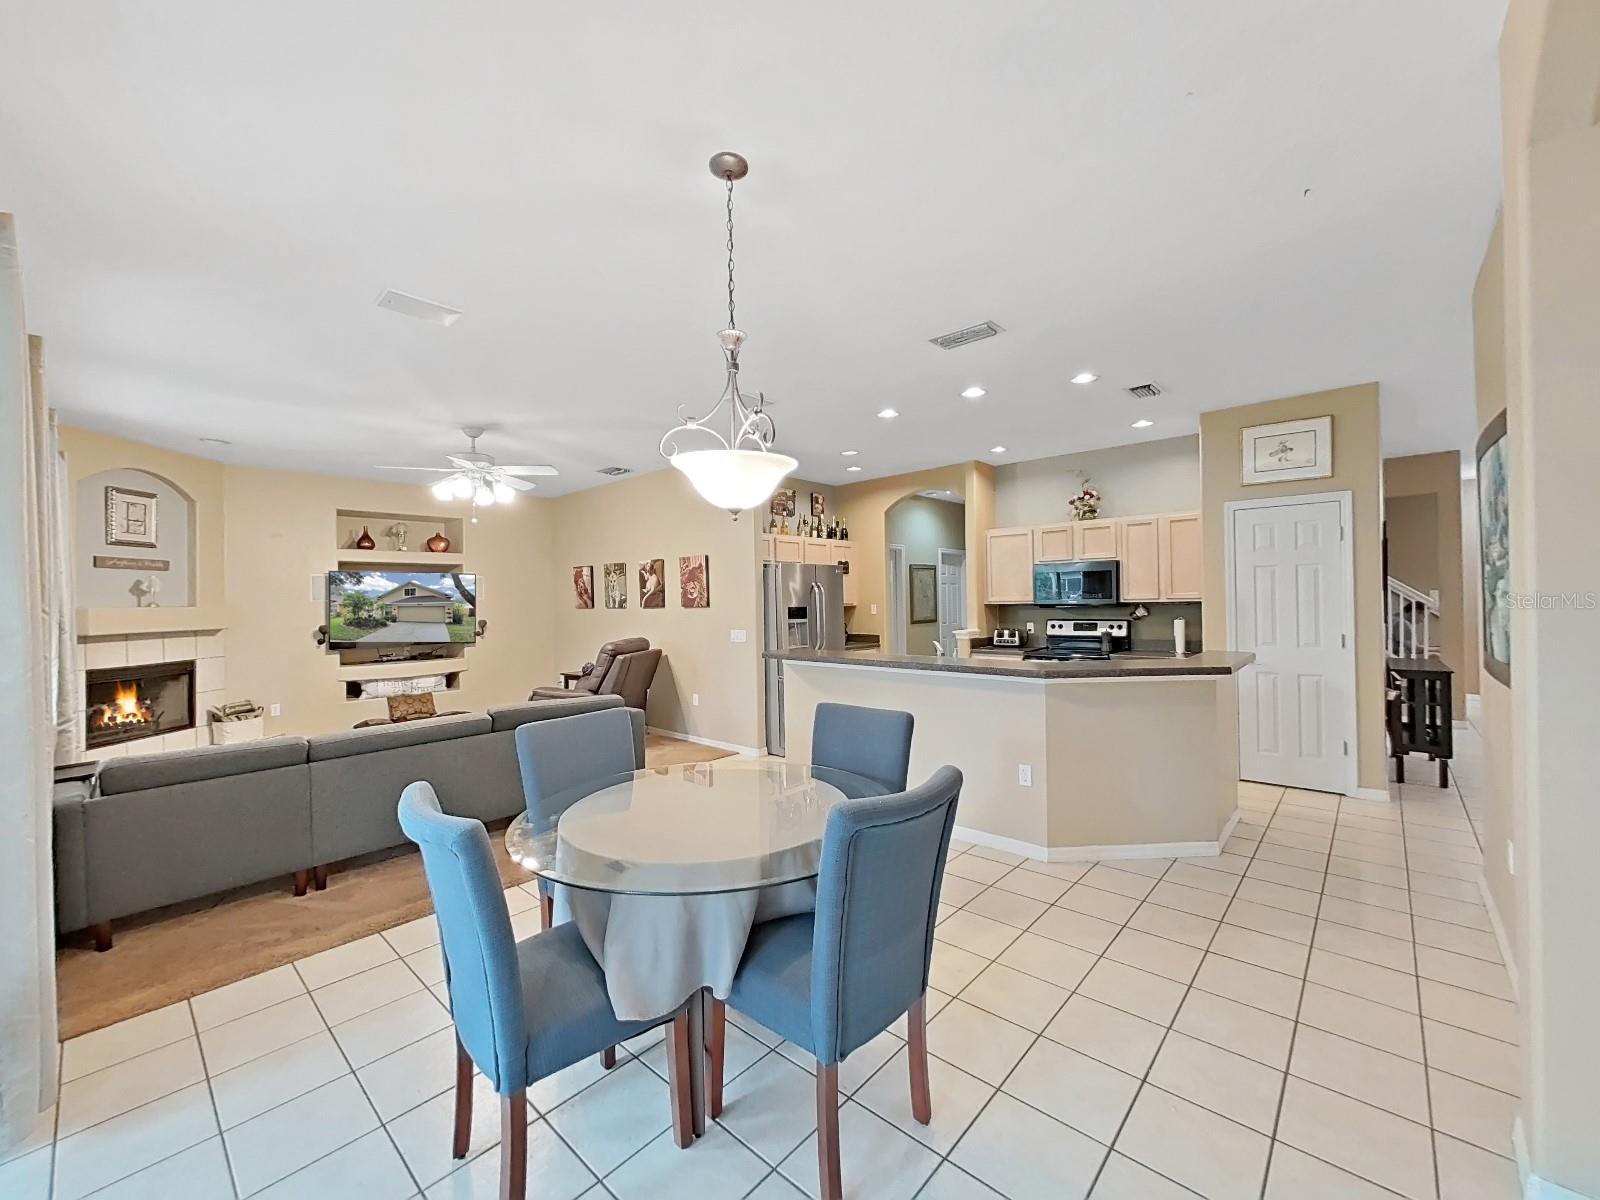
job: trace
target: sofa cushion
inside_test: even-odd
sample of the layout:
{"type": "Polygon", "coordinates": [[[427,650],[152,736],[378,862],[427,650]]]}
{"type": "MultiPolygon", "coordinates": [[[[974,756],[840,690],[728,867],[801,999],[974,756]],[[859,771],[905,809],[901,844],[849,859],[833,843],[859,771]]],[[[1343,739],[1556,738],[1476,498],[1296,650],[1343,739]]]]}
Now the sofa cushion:
{"type": "Polygon", "coordinates": [[[109,760],[97,775],[99,795],[113,795],[215,779],[305,764],[308,756],[307,740],[299,737],[280,737],[230,745],[214,746],[109,760]]]}
{"type": "Polygon", "coordinates": [[[490,708],[488,714],[495,732],[510,730],[529,722],[559,718],[623,706],[625,702],[621,696],[595,696],[551,689],[535,689],[550,698],[522,703],[490,708]]]}
{"type": "Polygon", "coordinates": [[[309,741],[309,761],[315,762],[443,741],[490,732],[490,717],[484,714],[461,714],[346,731],[312,737],[309,741]]]}

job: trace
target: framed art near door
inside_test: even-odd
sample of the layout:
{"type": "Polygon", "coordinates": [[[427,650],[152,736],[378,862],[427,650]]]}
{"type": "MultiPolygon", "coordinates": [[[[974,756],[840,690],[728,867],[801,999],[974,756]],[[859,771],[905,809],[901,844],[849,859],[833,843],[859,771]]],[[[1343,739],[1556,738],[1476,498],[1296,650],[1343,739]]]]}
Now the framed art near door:
{"type": "Polygon", "coordinates": [[[1242,430],[1242,484],[1249,485],[1330,477],[1333,473],[1332,416],[1323,416],[1249,427],[1242,430]]]}
{"type": "Polygon", "coordinates": [[[909,624],[931,623],[937,621],[937,568],[930,564],[912,564],[909,568],[909,624]]]}
{"type": "Polygon", "coordinates": [[[1506,412],[1502,411],[1484,430],[1478,440],[1476,450],[1483,639],[1482,654],[1483,669],[1502,684],[1511,685],[1511,582],[1509,558],[1509,467],[1506,412]]]}

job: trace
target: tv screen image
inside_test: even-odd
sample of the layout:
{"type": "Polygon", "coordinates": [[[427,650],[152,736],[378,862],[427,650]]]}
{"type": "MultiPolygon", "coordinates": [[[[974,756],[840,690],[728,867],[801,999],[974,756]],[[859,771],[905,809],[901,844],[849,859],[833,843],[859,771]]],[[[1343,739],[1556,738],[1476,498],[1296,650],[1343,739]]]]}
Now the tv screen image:
{"type": "Polygon", "coordinates": [[[327,572],[329,645],[333,647],[474,643],[476,636],[477,575],[458,572],[449,573],[345,570],[327,572]]]}

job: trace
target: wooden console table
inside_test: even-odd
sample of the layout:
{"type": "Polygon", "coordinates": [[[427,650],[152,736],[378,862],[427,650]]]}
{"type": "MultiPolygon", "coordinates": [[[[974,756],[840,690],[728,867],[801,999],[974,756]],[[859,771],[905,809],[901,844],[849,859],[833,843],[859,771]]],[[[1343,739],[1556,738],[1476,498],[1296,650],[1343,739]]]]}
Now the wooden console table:
{"type": "Polygon", "coordinates": [[[1453,752],[1453,713],[1451,693],[1452,670],[1440,660],[1432,658],[1391,658],[1387,660],[1388,678],[1387,719],[1391,754],[1394,758],[1397,782],[1405,783],[1405,756],[1410,753],[1423,753],[1439,764],[1439,787],[1448,787],[1448,762],[1453,752]]]}

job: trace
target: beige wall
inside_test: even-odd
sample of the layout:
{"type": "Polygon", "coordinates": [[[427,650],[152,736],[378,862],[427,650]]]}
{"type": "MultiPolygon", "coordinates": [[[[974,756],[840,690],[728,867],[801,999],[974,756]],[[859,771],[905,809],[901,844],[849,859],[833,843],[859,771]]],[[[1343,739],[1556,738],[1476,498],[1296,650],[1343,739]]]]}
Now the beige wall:
{"type": "MultiPolygon", "coordinates": [[[[607,639],[643,636],[665,651],[652,691],[647,716],[649,725],[743,747],[757,748],[764,743],[761,709],[761,623],[758,534],[765,517],[746,513],[736,521],[700,498],[678,470],[662,469],[550,500],[553,573],[529,610],[547,613],[560,668],[578,669],[607,639]],[[688,611],[678,604],[678,556],[707,554],[711,606],[688,611]],[[638,609],[637,566],[647,557],[666,560],[667,607],[647,610],[638,609]],[[630,582],[629,606],[619,611],[603,608],[602,563],[627,562],[630,582]],[[570,568],[582,565],[594,566],[597,608],[575,609],[570,568]],[[730,630],[744,630],[744,643],[731,642],[730,630]]],[[[809,502],[797,495],[797,508],[809,502]]]]}
{"type": "Polygon", "coordinates": [[[1438,639],[1443,661],[1452,668],[1453,701],[1457,715],[1464,715],[1466,686],[1461,664],[1471,655],[1464,618],[1460,455],[1458,450],[1385,459],[1383,464],[1385,501],[1388,514],[1390,574],[1423,590],[1438,589],[1441,594],[1438,639]],[[1419,579],[1412,579],[1406,571],[1415,570],[1419,579]]]}
{"type": "Polygon", "coordinates": [[[1227,575],[1224,553],[1223,505],[1229,501],[1349,490],[1352,494],[1356,668],[1358,785],[1365,789],[1387,790],[1387,770],[1383,703],[1384,685],[1383,589],[1381,553],[1381,452],[1378,384],[1365,384],[1202,413],[1200,433],[1202,505],[1205,546],[1205,594],[1213,599],[1204,612],[1204,645],[1206,649],[1227,649],[1226,607],[1227,575]],[[1241,484],[1241,432],[1248,426],[1323,415],[1333,416],[1334,474],[1330,478],[1247,486],[1241,484]]]}
{"type": "MultiPolygon", "coordinates": [[[[1512,593],[1540,597],[1598,590],[1592,519],[1600,504],[1600,477],[1591,464],[1599,427],[1594,402],[1595,380],[1600,378],[1600,204],[1600,7],[1591,0],[1512,0],[1501,44],[1501,89],[1504,120],[1507,409],[1510,444],[1512,593]]],[[[1600,1140],[1595,1133],[1595,1113],[1600,1110],[1600,1025],[1593,1016],[1600,975],[1593,916],[1600,907],[1600,874],[1594,870],[1594,847],[1600,844],[1600,811],[1593,799],[1593,685],[1600,672],[1595,612],[1578,606],[1531,604],[1512,608],[1512,800],[1523,828],[1518,843],[1521,1002],[1526,1083],[1521,1115],[1530,1168],[1539,1178],[1582,1195],[1600,1196],[1600,1140]]]]}
{"type": "Polygon", "coordinates": [[[1200,502],[1199,438],[1193,435],[1011,463],[995,468],[996,525],[1004,527],[1048,523],[1071,519],[1067,501],[1088,478],[1103,496],[1103,516],[1136,516],[1198,509],[1200,502]]]}
{"type": "Polygon", "coordinates": [[[1472,479],[1462,479],[1460,489],[1460,499],[1462,522],[1462,598],[1463,654],[1459,670],[1465,692],[1471,697],[1480,694],[1481,586],[1476,482],[1472,479]]]}

